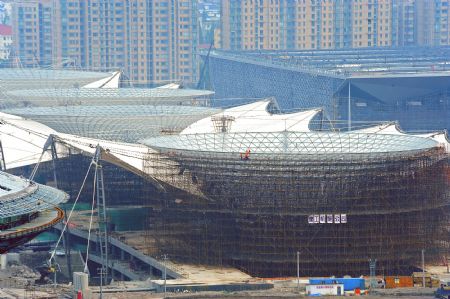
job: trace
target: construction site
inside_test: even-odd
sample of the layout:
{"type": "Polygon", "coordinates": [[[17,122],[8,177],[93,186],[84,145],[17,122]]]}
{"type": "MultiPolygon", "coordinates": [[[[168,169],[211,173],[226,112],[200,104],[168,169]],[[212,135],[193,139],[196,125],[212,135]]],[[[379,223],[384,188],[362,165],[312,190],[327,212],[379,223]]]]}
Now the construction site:
{"type": "MultiPolygon", "coordinates": [[[[410,274],[420,263],[421,250],[426,250],[428,260],[439,261],[448,251],[448,232],[445,225],[448,220],[449,199],[448,188],[448,155],[446,148],[430,139],[406,134],[396,135],[361,131],[341,132],[277,132],[255,133],[239,132],[240,118],[228,117],[226,121],[212,123],[210,133],[180,134],[149,138],[142,142],[153,150],[138,154],[132,146],[122,155],[133,156],[142,164],[142,175],[138,175],[105,158],[103,170],[106,196],[109,207],[120,205],[142,205],[150,208],[143,232],[136,234],[122,234],[111,229],[110,234],[133,244],[150,256],[170,256],[172,260],[183,263],[231,266],[257,277],[279,277],[295,275],[298,263],[301,276],[360,275],[369,273],[369,260],[377,260],[377,272],[393,275],[410,274]],[[138,238],[141,242],[135,243],[132,238],[138,238]]],[[[51,163],[43,163],[36,177],[49,183],[54,179],[53,168],[56,164],[57,185],[75,198],[91,159],[74,151],[68,155],[58,158],[51,163]]],[[[86,184],[80,197],[89,198],[95,185],[86,184]]],[[[119,150],[105,145],[105,154],[113,154],[119,150]]],[[[86,181],[94,180],[94,174],[90,173],[86,181]]],[[[196,130],[196,123],[185,130],[196,130]]],[[[244,121],[253,121],[251,117],[245,116],[244,121]]]]}
{"type": "MultiPolygon", "coordinates": [[[[67,219],[53,228],[56,239],[49,262],[64,266],[57,279],[61,283],[72,281],[74,272],[89,274],[89,284],[104,286],[117,281],[132,281],[127,287],[114,284],[106,288],[147,292],[266,290],[274,287],[273,280],[297,277],[297,289],[303,276],[303,287],[310,277],[398,277],[424,270],[424,251],[428,267],[448,263],[450,195],[449,141],[446,132],[406,134],[394,123],[355,122],[344,129],[337,121],[326,119],[322,108],[300,109],[283,114],[275,98],[248,100],[244,106],[228,102],[228,107],[215,107],[210,92],[178,89],[157,91],[149,89],[136,92],[104,92],[95,90],[92,105],[65,105],[64,97],[51,98],[34,91],[15,91],[5,102],[16,104],[2,111],[0,128],[2,169],[66,191],[70,198],[69,205],[63,206],[67,219]],[[141,227],[123,230],[112,218],[113,208],[132,206],[146,211],[144,216],[123,216],[123,222],[143,222],[141,227]],[[28,93],[31,107],[23,107],[28,93]],[[80,203],[88,206],[83,210],[74,209],[80,203]],[[45,107],[54,101],[55,107],[45,107]]],[[[76,103],[76,90],[67,89],[67,101],[76,103]]],[[[89,91],[83,89],[83,101],[89,103],[89,91]]]]}
{"type": "Polygon", "coordinates": [[[177,137],[161,137],[145,143],[154,148],[160,148],[161,153],[149,159],[149,167],[153,167],[158,180],[169,183],[175,190],[170,192],[171,198],[151,225],[158,249],[186,262],[209,263],[234,266],[253,276],[264,277],[282,277],[296,273],[298,251],[300,255],[300,271],[302,276],[360,275],[369,273],[368,260],[376,260],[379,271],[395,275],[410,273],[419,264],[421,248],[437,255],[444,254],[441,242],[447,240],[445,225],[449,211],[447,155],[444,149],[418,148],[411,143],[404,144],[402,151],[392,148],[393,137],[371,139],[365,134],[296,134],[292,133],[266,134],[236,134],[225,136],[211,134],[177,137]],[[239,157],[248,149],[252,153],[246,158],[239,157]]]}

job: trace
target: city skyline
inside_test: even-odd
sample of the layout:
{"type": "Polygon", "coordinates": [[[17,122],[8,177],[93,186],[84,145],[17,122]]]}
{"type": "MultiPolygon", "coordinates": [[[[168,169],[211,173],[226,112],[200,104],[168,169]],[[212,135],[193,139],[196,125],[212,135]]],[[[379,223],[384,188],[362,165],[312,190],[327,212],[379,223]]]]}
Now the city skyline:
{"type": "Polygon", "coordinates": [[[434,46],[449,45],[449,29],[450,21],[448,14],[449,0],[306,0],[291,1],[287,0],[247,0],[243,1],[221,1],[221,39],[222,49],[231,50],[283,50],[290,49],[301,50],[375,47],[434,46]]]}
{"type": "Polygon", "coordinates": [[[57,65],[58,66],[71,65],[85,69],[103,71],[122,70],[126,78],[136,85],[144,85],[178,81],[191,84],[197,80],[197,63],[195,54],[198,42],[196,14],[194,15],[196,0],[169,1],[119,0],[106,1],[96,0],[85,1],[77,0],[62,1],[50,0],[20,0],[13,3],[12,24],[14,34],[14,51],[23,66],[57,65]]]}
{"type": "Polygon", "coordinates": [[[199,50],[208,48],[210,43],[217,49],[242,51],[257,50],[304,50],[381,47],[435,46],[450,45],[448,8],[450,0],[321,0],[275,0],[213,1],[185,0],[178,1],[122,0],[91,0],[87,1],[75,0],[62,1],[56,0],[18,0],[13,3],[12,14],[13,44],[11,53],[17,65],[27,67],[50,66],[63,67],[68,66],[97,71],[122,71],[126,80],[137,86],[151,86],[169,82],[178,82],[190,86],[196,86],[200,78],[200,67],[199,50]]]}

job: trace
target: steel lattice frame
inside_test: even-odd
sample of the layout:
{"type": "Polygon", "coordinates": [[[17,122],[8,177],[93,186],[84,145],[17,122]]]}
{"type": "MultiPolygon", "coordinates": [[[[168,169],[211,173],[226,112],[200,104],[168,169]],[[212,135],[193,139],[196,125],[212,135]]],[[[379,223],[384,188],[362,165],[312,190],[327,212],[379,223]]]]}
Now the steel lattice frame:
{"type": "Polygon", "coordinates": [[[220,110],[203,107],[175,106],[140,105],[117,105],[113,106],[77,106],[39,107],[23,108],[4,110],[5,113],[16,115],[31,119],[46,125],[59,132],[71,134],[86,137],[125,142],[134,142],[146,137],[156,136],[167,133],[178,132],[185,128],[192,123],[198,120],[218,112],[220,110]]]}
{"type": "Polygon", "coordinates": [[[95,81],[109,77],[112,73],[68,70],[55,70],[31,68],[2,68],[0,71],[0,88],[4,93],[12,90],[38,88],[67,88],[77,86],[79,87],[95,81]]]}
{"type": "Polygon", "coordinates": [[[30,181],[16,177],[12,175],[2,172],[0,172],[0,184],[2,191],[0,195],[0,217],[5,218],[19,216],[50,209],[67,200],[67,195],[63,192],[47,186],[34,183],[30,181]],[[4,192],[5,188],[10,190],[8,192],[4,192]]]}
{"type": "MultiPolygon", "coordinates": [[[[302,275],[360,275],[369,273],[368,259],[377,259],[385,274],[408,274],[420,260],[420,252],[424,247],[431,257],[439,255],[441,240],[447,240],[444,229],[450,205],[447,153],[434,143],[406,136],[367,136],[368,141],[353,145],[353,150],[346,148],[347,140],[355,141],[353,134],[340,134],[339,139],[332,133],[320,134],[320,144],[328,151],[307,153],[297,147],[289,147],[306,136],[319,136],[293,132],[287,144],[273,138],[269,147],[260,139],[255,143],[249,160],[240,159],[239,154],[249,146],[245,141],[247,137],[257,133],[246,133],[241,139],[231,133],[226,137],[196,136],[156,138],[146,142],[152,146],[161,141],[160,153],[149,156],[147,160],[148,171],[166,185],[170,195],[151,227],[159,250],[186,262],[204,262],[232,265],[258,276],[287,276],[296,274],[296,251],[301,253],[300,266],[302,275]],[[316,214],[346,214],[349,220],[344,224],[308,224],[308,216],[316,214]],[[335,137],[329,144],[324,136],[335,137]],[[224,151],[224,142],[229,146],[224,151]],[[286,148],[292,149],[286,154],[286,148]]],[[[313,142],[307,147],[311,152],[317,144],[313,142]]]]}
{"type": "Polygon", "coordinates": [[[75,105],[161,105],[167,104],[174,105],[206,105],[210,96],[215,92],[204,90],[182,89],[152,88],[153,89],[134,88],[57,88],[42,88],[40,89],[29,89],[13,90],[6,92],[6,97],[16,103],[25,102],[37,106],[52,106],[56,105],[60,106],[75,105]]]}

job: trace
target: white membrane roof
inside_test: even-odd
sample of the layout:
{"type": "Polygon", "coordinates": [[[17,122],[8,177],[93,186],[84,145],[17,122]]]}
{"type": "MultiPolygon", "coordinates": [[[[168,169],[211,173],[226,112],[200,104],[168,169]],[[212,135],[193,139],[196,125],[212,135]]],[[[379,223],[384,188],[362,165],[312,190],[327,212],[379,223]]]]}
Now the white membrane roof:
{"type": "Polygon", "coordinates": [[[314,132],[257,132],[235,133],[216,133],[164,136],[147,139],[142,142],[150,147],[162,149],[172,149],[189,151],[231,153],[241,153],[249,149],[253,153],[273,153],[313,155],[322,154],[357,154],[390,153],[424,150],[435,147],[439,144],[432,139],[407,135],[394,135],[363,133],[314,132]]]}
{"type": "Polygon", "coordinates": [[[264,100],[245,105],[235,107],[227,109],[221,112],[197,121],[189,126],[180,133],[183,134],[194,134],[213,133],[218,131],[217,127],[225,122],[229,122],[228,127],[226,131],[231,133],[244,132],[272,132],[289,131],[306,132],[310,131],[309,126],[310,122],[322,109],[315,109],[285,114],[273,114],[268,111],[268,107],[272,100],[264,100]]]}
{"type": "Polygon", "coordinates": [[[88,84],[111,76],[111,73],[81,71],[69,70],[55,70],[31,68],[0,68],[0,91],[2,94],[3,99],[10,97],[6,94],[14,90],[27,90],[47,88],[66,88],[81,87],[88,84]]]}
{"type": "Polygon", "coordinates": [[[57,97],[63,99],[93,99],[97,98],[106,100],[125,99],[154,99],[172,99],[205,97],[213,95],[214,92],[205,90],[185,89],[155,88],[148,89],[146,88],[61,88],[57,89],[53,88],[42,88],[44,89],[22,90],[15,90],[7,93],[8,95],[18,97],[28,97],[30,100],[48,97],[53,98],[57,97]]]}
{"type": "Polygon", "coordinates": [[[400,135],[407,135],[411,136],[411,135],[419,137],[431,139],[437,142],[446,149],[447,152],[450,153],[450,142],[446,131],[436,132],[417,134],[408,134],[400,130],[396,123],[385,123],[378,125],[356,130],[350,132],[355,133],[370,133],[377,134],[400,135]]]}
{"type": "Polygon", "coordinates": [[[0,80],[3,81],[30,80],[49,79],[57,81],[60,80],[64,80],[82,78],[102,79],[103,78],[110,77],[112,73],[104,72],[78,71],[74,70],[54,70],[34,68],[0,68],[0,80]]]}
{"type": "Polygon", "coordinates": [[[21,116],[42,123],[58,132],[81,136],[115,141],[132,142],[148,137],[157,136],[165,133],[174,132],[179,132],[195,121],[216,113],[221,110],[204,107],[178,106],[134,105],[116,105],[114,106],[71,106],[37,107],[20,108],[4,110],[5,113],[21,116]]]}

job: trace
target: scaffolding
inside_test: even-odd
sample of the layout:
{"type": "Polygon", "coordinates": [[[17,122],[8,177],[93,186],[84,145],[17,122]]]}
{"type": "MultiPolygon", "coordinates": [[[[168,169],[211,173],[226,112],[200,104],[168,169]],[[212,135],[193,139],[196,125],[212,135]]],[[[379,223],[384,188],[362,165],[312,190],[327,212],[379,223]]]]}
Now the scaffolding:
{"type": "MultiPolygon", "coordinates": [[[[359,133],[313,132],[211,133],[188,135],[172,135],[155,138],[147,144],[153,148],[143,159],[143,172],[159,183],[161,188],[152,187],[150,182],[127,171],[105,163],[106,196],[115,203],[124,204],[123,199],[133,198],[135,203],[145,204],[152,207],[147,223],[145,239],[146,253],[156,257],[166,255],[172,260],[182,262],[234,266],[252,275],[264,277],[295,276],[297,269],[296,256],[299,251],[300,275],[311,276],[348,275],[357,276],[369,273],[368,260],[377,260],[377,271],[393,275],[409,274],[420,262],[421,249],[426,249],[428,261],[441,259],[443,250],[448,250],[448,218],[450,207],[448,153],[432,139],[406,135],[391,135],[359,133]]],[[[79,190],[72,183],[80,180],[79,170],[88,159],[74,153],[70,158],[59,158],[55,161],[58,169],[58,186],[66,190],[79,190]]],[[[46,175],[51,181],[53,171],[46,175]]],[[[36,178],[43,178],[42,173],[38,173],[36,178]]]]}
{"type": "Polygon", "coordinates": [[[182,262],[206,263],[235,266],[252,275],[263,277],[294,276],[297,270],[296,255],[300,251],[300,275],[315,276],[369,274],[368,260],[377,260],[377,270],[390,275],[410,274],[420,261],[421,250],[425,248],[431,257],[438,259],[444,247],[448,248],[448,233],[445,228],[448,218],[450,200],[448,190],[449,183],[447,154],[442,148],[437,147],[420,151],[337,155],[251,154],[248,160],[241,159],[238,153],[161,149],[159,154],[150,154],[145,162],[147,169],[170,190],[157,216],[152,218],[148,228],[154,251],[182,262]]]}

